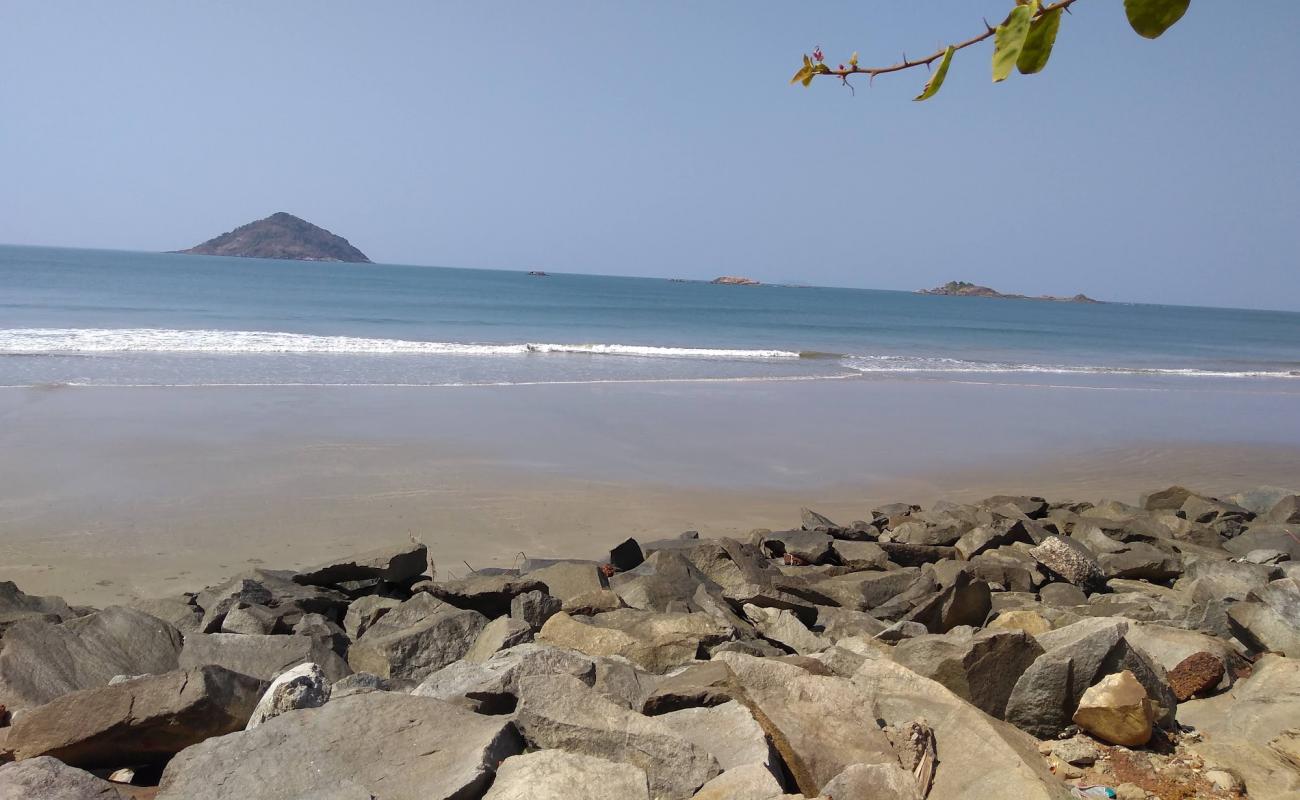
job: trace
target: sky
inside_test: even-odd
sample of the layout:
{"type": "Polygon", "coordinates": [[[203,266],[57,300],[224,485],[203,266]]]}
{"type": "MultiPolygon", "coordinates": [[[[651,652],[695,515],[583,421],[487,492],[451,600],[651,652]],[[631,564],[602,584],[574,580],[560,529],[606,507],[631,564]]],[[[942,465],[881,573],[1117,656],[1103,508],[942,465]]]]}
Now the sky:
{"type": "Polygon", "coordinates": [[[856,94],[826,78],[807,89],[787,85],[803,54],[819,44],[834,64],[858,50],[863,65],[890,63],[972,35],[1006,14],[1011,0],[783,3],[742,0],[630,2],[356,2],[247,0],[217,3],[0,1],[0,243],[156,251],[184,248],[278,210],[289,211],[346,237],[376,262],[693,278],[740,274],[767,281],[910,290],[962,278],[1016,293],[1086,294],[1113,300],[1300,310],[1300,158],[1297,154],[1300,2],[1259,0],[1246,15],[1237,2],[1197,0],[1183,21],[1154,42],[1130,31],[1119,0],[1077,0],[1045,73],[991,84],[989,43],[959,52],[939,97],[916,104],[925,70],[856,81],[856,94]]]}

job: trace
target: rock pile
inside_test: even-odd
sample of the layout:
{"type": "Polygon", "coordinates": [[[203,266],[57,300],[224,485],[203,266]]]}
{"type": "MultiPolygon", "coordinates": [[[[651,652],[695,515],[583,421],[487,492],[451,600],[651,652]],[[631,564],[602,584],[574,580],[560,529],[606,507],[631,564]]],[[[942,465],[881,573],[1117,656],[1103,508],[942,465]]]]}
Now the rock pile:
{"type": "Polygon", "coordinates": [[[255,570],[194,594],[95,611],[0,584],[0,762],[0,798],[147,800],[383,800],[472,799],[675,800],[1071,798],[1108,786],[1122,798],[1295,797],[1300,785],[1300,500],[1269,488],[1219,500],[1175,486],[1129,504],[1051,503],[1036,497],[996,496],[975,504],[889,505],[845,526],[805,508],[799,530],[755,531],[747,539],[683,537],[618,543],[603,560],[536,560],[447,580],[430,577],[426,547],[414,543],[294,571],[255,570]]]}

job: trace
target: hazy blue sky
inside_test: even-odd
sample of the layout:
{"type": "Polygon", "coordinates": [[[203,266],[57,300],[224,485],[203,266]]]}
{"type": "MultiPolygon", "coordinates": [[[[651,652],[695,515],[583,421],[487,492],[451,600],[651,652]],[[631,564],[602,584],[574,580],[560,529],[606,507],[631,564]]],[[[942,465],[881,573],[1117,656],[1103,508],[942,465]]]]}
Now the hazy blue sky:
{"type": "Polygon", "coordinates": [[[0,2],[0,242],[152,250],[183,248],[276,210],[287,210],[345,236],[379,262],[691,277],[744,274],[764,279],[908,290],[960,277],[1019,292],[1086,293],[1109,299],[1300,309],[1300,158],[1297,154],[1300,2],[1196,2],[1184,20],[1157,42],[1140,39],[1127,28],[1120,0],[1079,0],[1045,74],[991,85],[988,45],[959,53],[945,89],[931,103],[913,103],[923,71],[859,82],[856,98],[830,80],[806,90],[786,85],[802,54],[820,43],[834,63],[859,49],[863,63],[894,62],[902,49],[915,56],[1002,18],[1010,0],[895,2],[476,2],[0,2]]]}

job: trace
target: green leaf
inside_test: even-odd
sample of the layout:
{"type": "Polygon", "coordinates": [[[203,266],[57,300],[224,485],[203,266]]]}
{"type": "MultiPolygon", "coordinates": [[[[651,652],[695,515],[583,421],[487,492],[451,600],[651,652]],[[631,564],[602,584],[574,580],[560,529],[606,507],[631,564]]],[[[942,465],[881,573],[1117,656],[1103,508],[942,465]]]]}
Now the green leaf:
{"type": "Polygon", "coordinates": [[[1017,5],[1008,15],[1005,21],[996,29],[993,59],[993,82],[1000,82],[1006,79],[1014,68],[1023,48],[1030,26],[1030,22],[1037,10],[1037,2],[1025,5],[1017,5]]]}
{"type": "Polygon", "coordinates": [[[915,101],[924,101],[934,96],[940,89],[946,77],[955,50],[954,46],[949,46],[945,51],[938,66],[927,82],[921,94],[914,98],[915,101]]]}
{"type": "Polygon", "coordinates": [[[1180,20],[1190,6],[1190,0],[1125,0],[1124,5],[1129,22],[1134,31],[1145,38],[1156,39],[1170,27],[1180,20]]]}
{"type": "Polygon", "coordinates": [[[805,87],[809,87],[816,73],[810,69],[802,80],[802,85],[805,87]]]}
{"type": "Polygon", "coordinates": [[[1017,61],[1018,70],[1023,74],[1034,74],[1042,71],[1049,60],[1059,29],[1063,8],[1055,8],[1043,14],[1032,21],[1020,55],[1017,61]]]}
{"type": "Polygon", "coordinates": [[[791,79],[790,82],[791,85],[802,82],[807,85],[805,79],[811,77],[811,70],[810,66],[806,65],[799,69],[791,79]]]}

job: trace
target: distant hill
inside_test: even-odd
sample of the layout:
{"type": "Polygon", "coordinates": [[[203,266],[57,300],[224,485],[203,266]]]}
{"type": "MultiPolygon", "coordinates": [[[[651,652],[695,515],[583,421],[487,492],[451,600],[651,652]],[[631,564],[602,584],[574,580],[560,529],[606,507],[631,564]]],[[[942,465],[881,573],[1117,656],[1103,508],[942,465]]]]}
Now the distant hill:
{"type": "Polygon", "coordinates": [[[1018,294],[1005,294],[988,287],[979,285],[964,281],[950,281],[942,286],[931,289],[917,290],[917,294],[971,297],[983,297],[1007,299],[1019,299],[1083,303],[1102,303],[1083,294],[1078,294],[1071,297],[1062,297],[1046,295],[1040,296],[1030,296],[1018,294]]]}
{"type": "Polygon", "coordinates": [[[266,218],[249,223],[207,241],[192,248],[175,252],[189,254],[336,262],[370,263],[370,259],[345,239],[286,212],[278,212],[266,218]]]}

